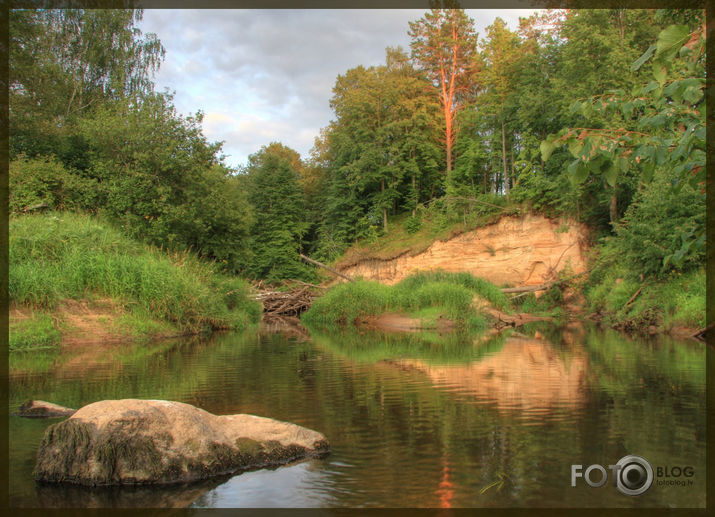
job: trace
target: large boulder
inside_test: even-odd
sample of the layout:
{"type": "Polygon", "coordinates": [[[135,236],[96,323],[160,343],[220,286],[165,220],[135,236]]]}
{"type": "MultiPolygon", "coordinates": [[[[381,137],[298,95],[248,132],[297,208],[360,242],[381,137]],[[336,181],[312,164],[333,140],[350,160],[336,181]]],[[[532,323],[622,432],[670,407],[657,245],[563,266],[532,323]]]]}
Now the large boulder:
{"type": "Polygon", "coordinates": [[[321,455],[328,452],[328,442],[321,433],[292,424],[246,414],[217,416],[187,404],[169,401],[125,399],[96,402],[82,408],[66,420],[48,427],[39,450],[34,474],[37,481],[64,482],[86,485],[151,484],[183,483],[234,472],[238,470],[280,464],[311,455],[321,455]]]}

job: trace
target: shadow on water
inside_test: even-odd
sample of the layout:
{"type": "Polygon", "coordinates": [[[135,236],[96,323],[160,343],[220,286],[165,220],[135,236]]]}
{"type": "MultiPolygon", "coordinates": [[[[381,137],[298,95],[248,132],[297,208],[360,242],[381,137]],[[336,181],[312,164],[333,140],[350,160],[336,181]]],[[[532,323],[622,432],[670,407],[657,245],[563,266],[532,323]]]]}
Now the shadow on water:
{"type": "Polygon", "coordinates": [[[185,508],[201,497],[226,481],[231,476],[225,476],[208,480],[185,485],[118,487],[87,487],[63,484],[58,485],[39,483],[35,486],[37,506],[44,508],[58,507],[81,508],[185,508]]]}

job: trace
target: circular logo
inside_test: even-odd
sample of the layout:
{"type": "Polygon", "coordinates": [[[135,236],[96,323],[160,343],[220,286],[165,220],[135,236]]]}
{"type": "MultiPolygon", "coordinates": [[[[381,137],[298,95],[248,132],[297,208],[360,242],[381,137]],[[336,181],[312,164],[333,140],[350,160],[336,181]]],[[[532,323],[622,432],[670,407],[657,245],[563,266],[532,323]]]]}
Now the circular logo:
{"type": "Polygon", "coordinates": [[[639,456],[633,455],[629,455],[620,459],[616,465],[620,467],[617,471],[616,482],[617,488],[624,494],[634,496],[642,494],[648,490],[652,484],[654,477],[652,468],[648,461],[639,456]]]}

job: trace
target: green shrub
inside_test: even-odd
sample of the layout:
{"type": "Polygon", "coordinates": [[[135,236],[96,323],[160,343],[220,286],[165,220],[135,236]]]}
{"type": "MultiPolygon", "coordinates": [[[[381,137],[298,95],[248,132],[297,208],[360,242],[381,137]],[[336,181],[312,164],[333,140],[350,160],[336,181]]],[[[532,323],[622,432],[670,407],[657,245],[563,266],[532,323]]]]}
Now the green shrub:
{"type": "Polygon", "coordinates": [[[405,223],[405,229],[408,234],[413,234],[417,233],[420,229],[422,225],[421,218],[414,216],[410,216],[405,223]]]}
{"type": "Polygon", "coordinates": [[[87,209],[97,206],[98,192],[98,185],[95,180],[82,177],[66,169],[56,158],[51,156],[28,159],[23,156],[9,163],[9,207],[10,213],[19,213],[27,209],[44,203],[50,209],[87,209]]]}
{"type": "Polygon", "coordinates": [[[600,312],[605,318],[606,323],[633,330],[643,331],[653,324],[666,332],[676,324],[692,327],[705,327],[706,290],[704,269],[681,274],[672,275],[664,279],[647,279],[643,282],[627,275],[627,271],[622,267],[617,267],[611,272],[601,277],[597,283],[593,283],[585,292],[586,297],[590,304],[591,310],[600,312]],[[642,290],[626,307],[627,302],[635,295],[639,288],[642,290]]]}
{"type": "Polygon", "coordinates": [[[682,247],[681,236],[696,228],[705,227],[705,196],[684,183],[679,190],[674,188],[666,174],[661,173],[635,197],[634,202],[628,207],[623,220],[616,228],[616,235],[613,239],[613,246],[620,252],[619,260],[623,260],[630,264],[633,271],[641,273],[645,276],[662,278],[674,272],[685,272],[697,268],[704,263],[705,253],[704,246],[692,246],[679,265],[670,264],[665,267],[664,259],[675,254],[682,247]]]}

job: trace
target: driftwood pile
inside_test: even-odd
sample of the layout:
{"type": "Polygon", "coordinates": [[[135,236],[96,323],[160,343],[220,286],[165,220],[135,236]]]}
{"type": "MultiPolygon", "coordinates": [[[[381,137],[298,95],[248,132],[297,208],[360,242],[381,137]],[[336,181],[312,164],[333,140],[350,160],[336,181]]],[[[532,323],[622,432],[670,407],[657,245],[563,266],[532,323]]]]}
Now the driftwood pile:
{"type": "Polygon", "coordinates": [[[257,293],[253,298],[262,303],[264,312],[264,317],[291,316],[298,316],[310,307],[313,301],[318,295],[315,291],[323,288],[315,285],[297,281],[283,282],[283,290],[274,286],[267,286],[261,282],[255,285],[257,293]]]}

